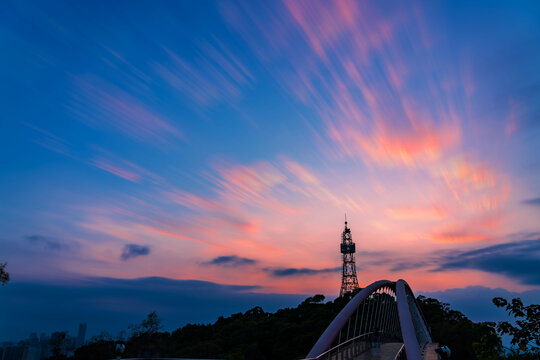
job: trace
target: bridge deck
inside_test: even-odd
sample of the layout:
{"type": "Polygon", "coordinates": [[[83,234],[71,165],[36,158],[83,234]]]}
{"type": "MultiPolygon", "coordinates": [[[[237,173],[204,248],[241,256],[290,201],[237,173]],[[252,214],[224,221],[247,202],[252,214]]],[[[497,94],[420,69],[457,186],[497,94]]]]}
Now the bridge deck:
{"type": "Polygon", "coordinates": [[[439,344],[437,343],[430,343],[426,345],[424,349],[424,360],[437,360],[440,358],[439,357],[435,351],[438,347],[439,349],[439,344]]]}
{"type": "Polygon", "coordinates": [[[383,343],[379,349],[373,348],[361,354],[352,360],[393,360],[398,353],[403,343],[383,343]]]}

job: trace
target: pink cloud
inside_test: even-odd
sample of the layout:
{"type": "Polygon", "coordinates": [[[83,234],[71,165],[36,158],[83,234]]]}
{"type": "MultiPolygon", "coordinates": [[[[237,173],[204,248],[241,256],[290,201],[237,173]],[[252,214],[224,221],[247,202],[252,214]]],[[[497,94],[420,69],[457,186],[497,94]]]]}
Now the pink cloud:
{"type": "Polygon", "coordinates": [[[150,182],[156,185],[163,183],[164,181],[162,177],[130,161],[121,158],[109,152],[99,149],[98,154],[92,159],[87,162],[89,164],[124,179],[132,182],[139,183],[146,181],[150,182]]]}

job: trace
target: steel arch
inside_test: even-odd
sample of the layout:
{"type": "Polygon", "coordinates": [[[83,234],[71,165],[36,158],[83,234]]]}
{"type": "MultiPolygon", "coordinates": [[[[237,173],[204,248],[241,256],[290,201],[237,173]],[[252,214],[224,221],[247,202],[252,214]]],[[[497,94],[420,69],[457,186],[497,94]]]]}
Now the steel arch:
{"type": "Polygon", "coordinates": [[[398,317],[397,322],[399,323],[403,340],[405,352],[408,360],[422,360],[421,347],[427,342],[431,342],[431,335],[416,301],[413,293],[406,281],[401,279],[396,282],[385,280],[380,280],[373,283],[368,286],[355,295],[334,319],[320,337],[307,355],[307,359],[314,359],[329,350],[333,342],[338,336],[340,332],[345,325],[351,318],[363,302],[380,289],[386,287],[395,289],[398,317]],[[416,321],[418,329],[414,326],[416,321]]]}

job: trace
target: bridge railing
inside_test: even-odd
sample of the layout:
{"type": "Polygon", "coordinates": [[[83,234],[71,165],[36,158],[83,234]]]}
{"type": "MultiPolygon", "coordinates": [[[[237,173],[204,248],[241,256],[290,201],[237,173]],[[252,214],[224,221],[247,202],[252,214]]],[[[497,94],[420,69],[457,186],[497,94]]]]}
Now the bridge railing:
{"type": "Polygon", "coordinates": [[[392,335],[378,332],[371,332],[357,336],[337,345],[314,358],[307,358],[304,360],[338,360],[351,359],[371,349],[379,346],[383,343],[393,341],[395,340],[392,335]]]}
{"type": "Polygon", "coordinates": [[[406,359],[405,345],[403,344],[398,351],[399,352],[395,355],[394,360],[406,360],[407,358],[406,359]]]}

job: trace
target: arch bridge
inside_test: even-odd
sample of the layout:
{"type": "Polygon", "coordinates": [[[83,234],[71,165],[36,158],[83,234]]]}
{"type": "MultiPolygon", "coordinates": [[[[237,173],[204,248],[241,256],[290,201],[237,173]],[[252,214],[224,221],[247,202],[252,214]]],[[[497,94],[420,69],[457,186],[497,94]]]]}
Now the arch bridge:
{"type": "Polygon", "coordinates": [[[438,346],[433,341],[428,327],[412,291],[408,284],[403,280],[394,281],[380,280],[371,284],[357,293],[333,320],[312,348],[307,356],[306,360],[367,360],[371,359],[384,360],[424,360],[437,359],[434,349],[438,346]]]}

